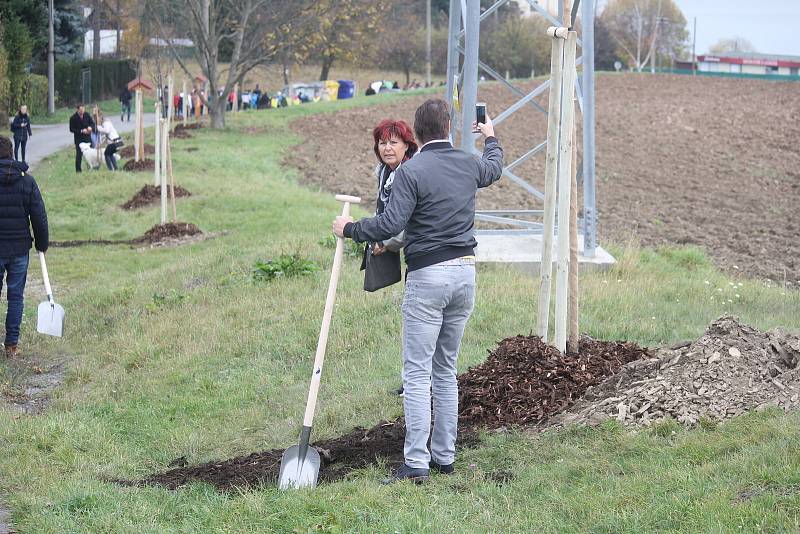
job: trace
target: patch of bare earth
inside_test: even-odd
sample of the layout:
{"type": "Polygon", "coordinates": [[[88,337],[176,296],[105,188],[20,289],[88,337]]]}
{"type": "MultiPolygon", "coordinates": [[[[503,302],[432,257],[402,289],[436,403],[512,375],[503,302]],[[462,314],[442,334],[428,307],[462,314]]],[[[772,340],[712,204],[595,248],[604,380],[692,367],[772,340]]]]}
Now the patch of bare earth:
{"type": "MultiPolygon", "coordinates": [[[[694,244],[705,248],[718,266],[730,272],[795,284],[800,278],[800,155],[800,92],[794,83],[669,75],[599,75],[597,79],[597,201],[601,241],[636,239],[646,246],[669,244],[694,244]]],[[[300,169],[306,184],[331,192],[356,194],[373,204],[376,186],[371,173],[377,161],[372,146],[371,129],[383,118],[398,118],[413,124],[414,109],[431,96],[417,95],[383,105],[309,116],[293,121],[292,128],[306,140],[287,155],[285,162],[300,169]]],[[[546,137],[546,116],[529,105],[496,127],[508,165],[546,137]]],[[[479,209],[521,208],[541,209],[541,205],[506,178],[477,194],[479,209]]],[[[517,99],[505,88],[496,84],[481,84],[477,97],[487,102],[490,115],[495,115],[517,99]]],[[[516,168],[518,173],[543,190],[544,156],[542,152],[516,168]]],[[[521,84],[524,90],[532,90],[539,82],[521,84]]],[[[540,97],[537,102],[546,108],[546,97],[540,97]]]]}

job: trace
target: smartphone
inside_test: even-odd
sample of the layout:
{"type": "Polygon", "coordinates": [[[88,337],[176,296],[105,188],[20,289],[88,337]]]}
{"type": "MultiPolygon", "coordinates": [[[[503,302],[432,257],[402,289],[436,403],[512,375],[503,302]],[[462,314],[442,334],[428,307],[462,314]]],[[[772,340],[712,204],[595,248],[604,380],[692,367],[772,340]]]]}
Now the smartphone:
{"type": "MultiPolygon", "coordinates": [[[[476,105],[476,122],[479,124],[486,124],[486,102],[477,102],[476,105]]],[[[480,132],[477,129],[476,132],[480,132]]]]}

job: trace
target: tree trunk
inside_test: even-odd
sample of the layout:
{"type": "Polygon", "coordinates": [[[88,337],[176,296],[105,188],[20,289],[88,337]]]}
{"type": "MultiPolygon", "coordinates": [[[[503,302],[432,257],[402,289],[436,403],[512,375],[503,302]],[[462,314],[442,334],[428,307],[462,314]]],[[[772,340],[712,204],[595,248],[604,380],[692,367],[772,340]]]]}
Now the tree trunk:
{"type": "Polygon", "coordinates": [[[100,12],[100,8],[101,4],[100,0],[95,0],[93,3],[92,17],[93,17],[92,27],[93,35],[93,44],[92,59],[96,60],[100,58],[101,49],[100,36],[101,25],[100,12]]]}
{"type": "Polygon", "coordinates": [[[227,98],[224,94],[223,97],[217,97],[208,107],[211,125],[215,129],[225,129],[225,108],[227,104],[227,98]]]}
{"type": "Polygon", "coordinates": [[[117,0],[116,5],[116,35],[115,56],[117,59],[121,57],[120,45],[121,31],[121,19],[120,4],[120,0],[117,0]]]}
{"type": "Polygon", "coordinates": [[[407,64],[403,69],[405,76],[405,87],[408,87],[410,83],[410,68],[407,64]]]}
{"type": "Polygon", "coordinates": [[[322,70],[320,77],[320,81],[326,81],[328,78],[330,69],[333,63],[334,59],[334,55],[327,55],[327,54],[323,56],[322,70]]]}

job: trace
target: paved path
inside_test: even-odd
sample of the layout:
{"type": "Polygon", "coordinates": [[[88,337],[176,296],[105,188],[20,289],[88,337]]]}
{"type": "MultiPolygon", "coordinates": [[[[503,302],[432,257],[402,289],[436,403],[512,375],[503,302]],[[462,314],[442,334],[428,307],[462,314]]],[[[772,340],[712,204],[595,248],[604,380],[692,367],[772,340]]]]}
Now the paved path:
{"type": "MultiPolygon", "coordinates": [[[[32,125],[33,136],[29,140],[26,149],[26,161],[32,169],[44,158],[60,150],[73,146],[73,135],[69,130],[68,124],[57,124],[53,125],[32,125]]],[[[134,122],[120,122],[116,119],[112,119],[116,129],[120,134],[133,131],[134,122]]],[[[155,125],[154,113],[145,113],[144,118],[145,127],[155,125]]]]}

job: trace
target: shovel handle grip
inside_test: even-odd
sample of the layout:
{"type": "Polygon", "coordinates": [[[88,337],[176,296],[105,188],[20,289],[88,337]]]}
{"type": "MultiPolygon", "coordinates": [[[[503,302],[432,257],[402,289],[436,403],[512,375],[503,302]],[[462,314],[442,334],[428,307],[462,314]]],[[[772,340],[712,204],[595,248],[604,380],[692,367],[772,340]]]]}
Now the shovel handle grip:
{"type": "MultiPolygon", "coordinates": [[[[344,251],[344,239],[338,236],[323,318],[315,358],[303,424],[306,428],[312,426],[316,405],[329,331],[344,251]]],[[[342,213],[343,218],[350,216],[350,203],[360,203],[360,198],[343,195],[336,195],[336,199],[344,203],[342,213]]]]}
{"type": "Polygon", "coordinates": [[[38,253],[40,261],[43,280],[47,297],[51,304],[53,303],[52,292],[47,268],[45,258],[44,252],[39,251],[38,253]]]}

